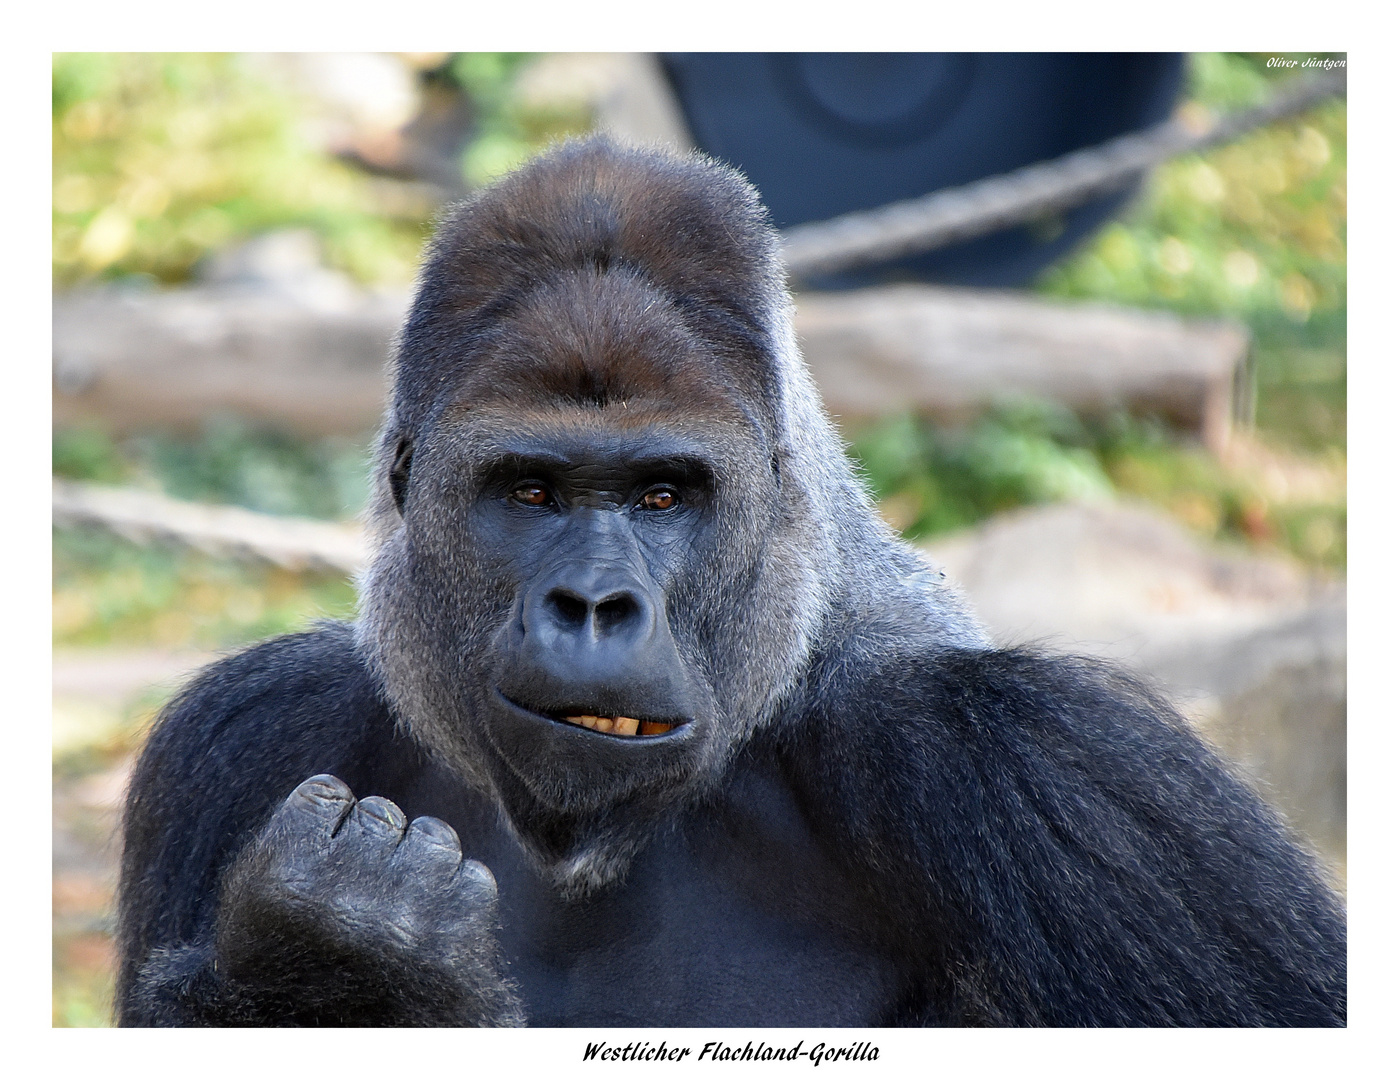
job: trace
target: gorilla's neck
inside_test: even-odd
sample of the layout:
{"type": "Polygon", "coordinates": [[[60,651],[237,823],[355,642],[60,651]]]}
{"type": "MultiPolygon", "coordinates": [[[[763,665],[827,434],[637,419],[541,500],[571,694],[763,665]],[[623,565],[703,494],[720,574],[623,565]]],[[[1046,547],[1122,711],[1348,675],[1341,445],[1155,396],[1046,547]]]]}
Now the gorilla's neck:
{"type": "Polygon", "coordinates": [[[772,300],[765,315],[779,400],[777,442],[784,450],[786,480],[802,492],[810,508],[808,527],[794,539],[819,587],[810,609],[821,617],[805,628],[809,654],[847,633],[851,618],[881,620],[881,611],[916,612],[915,620],[937,644],[980,649],[990,646],[990,638],[968,608],[958,590],[932,571],[928,562],[880,519],[868,491],[857,475],[796,344],[790,299],[785,292],[772,300]]]}
{"type": "Polygon", "coordinates": [[[635,857],[681,808],[677,805],[660,812],[628,804],[588,814],[568,816],[543,806],[526,792],[498,793],[507,825],[541,874],[565,900],[579,900],[621,882],[635,857]]]}

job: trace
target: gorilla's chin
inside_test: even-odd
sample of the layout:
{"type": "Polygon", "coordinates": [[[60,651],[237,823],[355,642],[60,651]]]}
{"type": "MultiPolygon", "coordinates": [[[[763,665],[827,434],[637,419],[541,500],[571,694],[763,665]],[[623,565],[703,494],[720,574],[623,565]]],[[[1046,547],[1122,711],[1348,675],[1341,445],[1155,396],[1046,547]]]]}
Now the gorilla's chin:
{"type": "Polygon", "coordinates": [[[693,801],[721,771],[727,756],[710,708],[683,718],[673,710],[636,709],[638,724],[667,724],[667,732],[651,735],[616,735],[570,720],[595,715],[587,712],[525,707],[498,689],[489,695],[478,717],[483,765],[513,831],[548,879],[566,895],[578,898],[616,881],[673,809],[693,801]]]}

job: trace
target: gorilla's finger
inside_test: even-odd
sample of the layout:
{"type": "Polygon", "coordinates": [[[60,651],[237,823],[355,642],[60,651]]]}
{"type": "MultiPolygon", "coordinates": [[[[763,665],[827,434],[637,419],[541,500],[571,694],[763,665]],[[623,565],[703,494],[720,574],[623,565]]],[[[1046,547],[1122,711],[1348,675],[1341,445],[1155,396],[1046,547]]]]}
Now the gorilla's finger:
{"type": "Polygon", "coordinates": [[[498,894],[497,884],[493,874],[485,865],[473,859],[463,859],[454,876],[452,886],[458,895],[476,905],[494,904],[498,894]]]}
{"type": "Polygon", "coordinates": [[[411,844],[415,847],[444,851],[459,859],[461,853],[460,842],[456,831],[447,823],[431,816],[422,816],[413,821],[404,837],[403,847],[411,844]]]}
{"type": "Polygon", "coordinates": [[[455,830],[448,824],[432,817],[419,817],[408,828],[393,854],[389,866],[389,873],[400,879],[429,887],[439,887],[455,873],[462,859],[460,844],[455,830]]]}
{"type": "Polygon", "coordinates": [[[348,785],[331,775],[321,774],[305,780],[292,792],[274,814],[267,826],[266,834],[300,842],[325,842],[329,840],[355,805],[354,795],[348,785]]]}
{"type": "Polygon", "coordinates": [[[371,796],[358,801],[351,812],[347,815],[335,837],[336,849],[352,848],[357,856],[375,862],[389,859],[400,842],[407,824],[407,817],[395,803],[383,797],[371,796]]]}

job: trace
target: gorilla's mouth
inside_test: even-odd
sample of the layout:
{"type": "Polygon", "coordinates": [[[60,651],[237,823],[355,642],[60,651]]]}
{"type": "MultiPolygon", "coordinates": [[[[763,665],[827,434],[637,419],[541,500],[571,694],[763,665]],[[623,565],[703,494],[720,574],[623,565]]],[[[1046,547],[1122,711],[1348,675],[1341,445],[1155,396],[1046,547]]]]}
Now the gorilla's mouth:
{"type": "Polygon", "coordinates": [[[671,718],[663,719],[634,717],[593,712],[581,708],[560,710],[544,710],[525,705],[503,694],[498,694],[506,703],[517,709],[554,722],[585,728],[591,731],[624,738],[638,739],[653,738],[665,735],[687,724],[688,720],[671,718]]]}
{"type": "Polygon", "coordinates": [[[648,737],[665,734],[677,726],[679,722],[665,722],[650,720],[639,720],[635,718],[624,716],[611,717],[588,714],[559,716],[555,718],[564,722],[584,727],[594,731],[627,737],[648,737]]]}

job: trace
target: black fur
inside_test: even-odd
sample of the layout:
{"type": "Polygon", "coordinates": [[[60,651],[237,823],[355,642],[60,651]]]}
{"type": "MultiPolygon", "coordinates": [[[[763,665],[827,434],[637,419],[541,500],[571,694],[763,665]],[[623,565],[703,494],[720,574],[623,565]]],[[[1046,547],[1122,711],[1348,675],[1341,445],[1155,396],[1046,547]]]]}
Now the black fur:
{"type": "Polygon", "coordinates": [[[1157,696],[1100,664],[993,649],[957,597],[880,525],[844,458],[796,353],[773,239],[750,187],[715,164],[588,142],[563,146],[462,207],[438,231],[399,350],[395,392],[380,445],[373,525],[379,543],[359,620],[267,643],[207,669],[166,711],[139,762],[127,808],[120,909],[119,1021],[126,1024],[1127,1025],[1343,1025],[1346,1018],[1343,906],[1281,822],[1157,696]],[[562,717],[634,716],[675,727],[647,739],[593,733],[562,717]]]}

